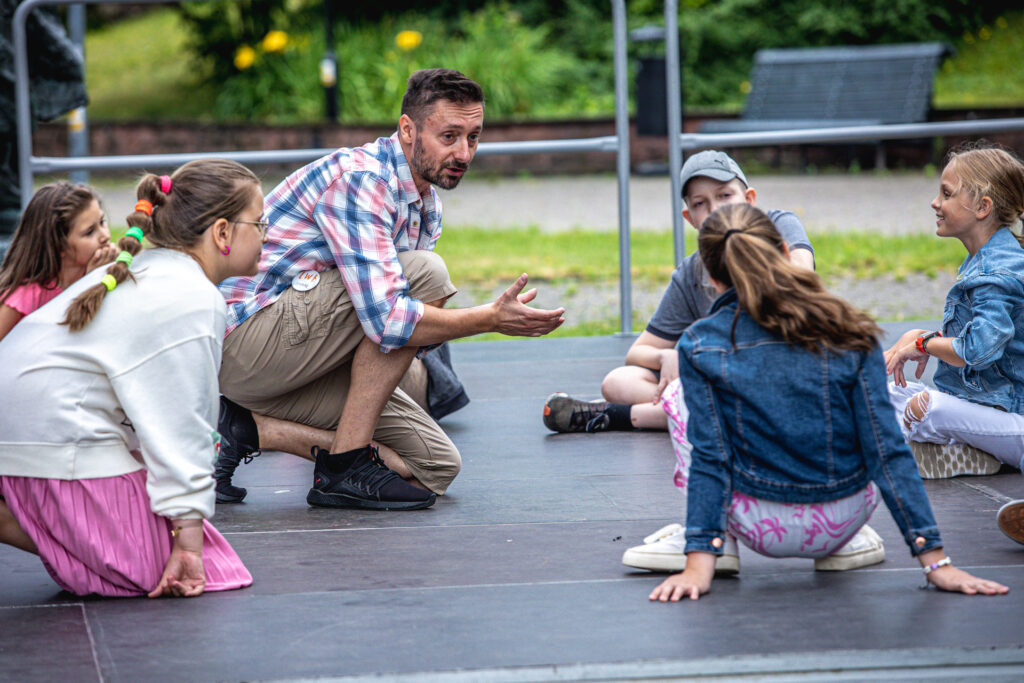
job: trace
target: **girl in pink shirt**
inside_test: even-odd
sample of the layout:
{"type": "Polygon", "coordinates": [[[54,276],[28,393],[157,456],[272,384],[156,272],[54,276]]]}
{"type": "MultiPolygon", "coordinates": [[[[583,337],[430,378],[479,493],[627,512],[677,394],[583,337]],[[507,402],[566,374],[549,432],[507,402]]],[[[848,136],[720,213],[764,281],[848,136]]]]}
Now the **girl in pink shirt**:
{"type": "Polygon", "coordinates": [[[112,261],[118,253],[117,247],[111,243],[107,221],[94,190],[88,186],[61,181],[45,185],[36,192],[26,209],[0,269],[0,341],[25,316],[54,298],[69,285],[94,268],[112,261]]]}

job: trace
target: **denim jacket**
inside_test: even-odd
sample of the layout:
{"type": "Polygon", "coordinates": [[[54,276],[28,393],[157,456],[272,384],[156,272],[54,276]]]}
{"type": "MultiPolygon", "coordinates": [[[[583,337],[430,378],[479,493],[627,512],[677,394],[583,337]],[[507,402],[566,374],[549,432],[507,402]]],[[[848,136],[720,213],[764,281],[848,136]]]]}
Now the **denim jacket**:
{"type": "Polygon", "coordinates": [[[960,265],[956,282],[947,295],[944,311],[942,333],[953,340],[953,349],[967,364],[959,369],[940,360],[934,376],[934,384],[942,391],[966,400],[1003,409],[1015,413],[1024,413],[1024,251],[1008,228],[1000,228],[974,256],[970,256],[960,265]]]}
{"type": "Polygon", "coordinates": [[[680,376],[689,413],[688,437],[693,447],[688,486],[687,551],[722,553],[712,542],[724,535],[733,489],[760,499],[791,503],[821,503],[849,496],[875,482],[914,555],[943,545],[915,461],[898,426],[890,400],[881,348],[876,344],[871,353],[822,351],[819,355],[786,343],[741,311],[731,334],[739,300],[734,289],[717,298],[707,316],[689,327],[678,343],[680,376]]]}

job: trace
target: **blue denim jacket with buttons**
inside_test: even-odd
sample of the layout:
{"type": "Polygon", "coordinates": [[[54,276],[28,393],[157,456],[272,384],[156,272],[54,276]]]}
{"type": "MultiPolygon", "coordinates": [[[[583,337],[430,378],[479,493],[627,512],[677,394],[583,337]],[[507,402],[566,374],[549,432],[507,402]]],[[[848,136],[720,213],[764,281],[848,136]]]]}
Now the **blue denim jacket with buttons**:
{"type": "Polygon", "coordinates": [[[1024,413],[1024,251],[1008,228],[1001,228],[974,255],[967,258],[959,268],[956,282],[947,295],[943,318],[942,335],[952,338],[953,349],[966,363],[962,369],[940,361],[934,375],[934,384],[942,391],[976,403],[993,406],[1015,413],[1024,413]]]}
{"type": "Polygon", "coordinates": [[[817,354],[784,342],[740,310],[732,333],[738,302],[735,290],[729,290],[716,300],[707,316],[691,325],[678,342],[680,376],[689,417],[687,435],[693,447],[688,486],[686,550],[721,554],[714,541],[724,535],[733,490],[761,499],[789,503],[822,503],[853,495],[874,480],[914,555],[943,545],[915,461],[897,423],[889,397],[881,348],[876,344],[872,352],[823,352],[817,354]]]}

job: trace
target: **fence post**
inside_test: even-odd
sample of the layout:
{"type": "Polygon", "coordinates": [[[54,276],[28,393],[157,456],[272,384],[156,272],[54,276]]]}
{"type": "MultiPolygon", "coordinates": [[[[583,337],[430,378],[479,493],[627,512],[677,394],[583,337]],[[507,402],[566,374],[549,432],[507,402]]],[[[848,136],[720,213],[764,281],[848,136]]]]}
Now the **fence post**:
{"type": "Polygon", "coordinates": [[[667,130],[669,146],[669,171],[671,194],[671,206],[673,226],[674,266],[678,266],[686,255],[685,240],[685,227],[682,221],[682,205],[680,179],[680,171],[682,164],[680,141],[682,123],[679,34],[678,25],[678,0],[665,0],[664,7],[666,60],[667,112],[668,123],[667,130]]]}
{"type": "Polygon", "coordinates": [[[614,61],[614,79],[615,83],[618,195],[620,283],[620,335],[632,335],[631,274],[629,192],[630,161],[626,29],[626,13],[624,0],[612,0],[613,11],[614,61]]]}

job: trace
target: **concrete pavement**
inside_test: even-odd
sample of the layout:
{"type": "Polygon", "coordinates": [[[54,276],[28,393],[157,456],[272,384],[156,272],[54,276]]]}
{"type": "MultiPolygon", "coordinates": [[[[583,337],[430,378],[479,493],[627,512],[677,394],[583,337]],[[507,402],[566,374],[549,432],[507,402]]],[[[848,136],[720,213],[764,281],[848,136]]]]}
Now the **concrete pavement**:
{"type": "MultiPolygon", "coordinates": [[[[810,232],[859,230],[897,234],[934,231],[934,219],[929,204],[937,191],[938,179],[918,172],[877,175],[869,173],[826,175],[750,175],[751,184],[758,192],[759,206],[795,211],[810,232]]],[[[501,229],[536,225],[545,230],[565,230],[577,227],[595,230],[618,230],[617,183],[614,175],[490,178],[470,175],[454,191],[442,191],[446,227],[473,226],[501,229]]],[[[631,230],[669,231],[672,226],[669,177],[633,176],[630,182],[631,230]]],[[[115,224],[121,223],[136,201],[132,181],[114,182],[98,180],[108,213],[115,224]]],[[[281,179],[281,175],[265,176],[265,190],[269,190],[281,179]]]]}

